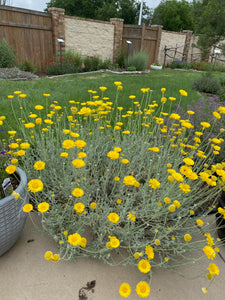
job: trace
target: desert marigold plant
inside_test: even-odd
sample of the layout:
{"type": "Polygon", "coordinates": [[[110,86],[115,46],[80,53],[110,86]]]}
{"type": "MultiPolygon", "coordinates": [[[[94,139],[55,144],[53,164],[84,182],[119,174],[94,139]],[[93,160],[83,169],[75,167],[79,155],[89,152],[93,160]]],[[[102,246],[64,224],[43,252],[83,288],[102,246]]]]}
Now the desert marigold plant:
{"type": "MultiPolygon", "coordinates": [[[[191,254],[193,250],[199,250],[203,258],[211,260],[205,274],[211,282],[219,273],[219,268],[212,261],[219,250],[220,241],[212,237],[213,230],[211,225],[216,222],[210,213],[215,209],[217,197],[225,187],[225,162],[215,163],[215,157],[222,147],[224,131],[220,130],[214,138],[207,138],[206,132],[219,120],[217,112],[206,119],[201,120],[197,131],[189,117],[184,119],[173,106],[175,101],[189,96],[186,91],[180,89],[180,99],[170,96],[166,97],[166,88],[162,88],[162,99],[152,101],[150,88],[143,88],[135,94],[128,97],[132,107],[128,110],[122,107],[119,101],[119,94],[123,88],[121,82],[115,82],[115,99],[108,99],[107,88],[102,86],[96,91],[89,90],[89,96],[85,102],[70,100],[66,109],[56,101],[51,101],[51,96],[40,95],[40,103],[30,108],[27,95],[25,100],[14,93],[14,97],[9,99],[13,105],[23,106],[17,130],[9,130],[9,155],[18,161],[8,167],[9,174],[19,163],[28,175],[28,188],[33,205],[27,203],[22,210],[30,214],[34,206],[41,215],[44,230],[58,243],[59,253],[54,255],[48,250],[44,257],[55,262],[61,259],[75,259],[82,256],[90,256],[101,259],[113,266],[116,262],[115,255],[121,247],[126,253],[126,257],[121,257],[121,264],[135,265],[148,281],[138,282],[135,289],[138,296],[145,298],[150,295],[150,285],[154,269],[158,267],[175,269],[178,263],[191,265],[195,259],[191,254]],[[18,133],[22,136],[21,140],[16,142],[18,133]]],[[[132,287],[127,283],[122,283],[118,293],[125,298],[129,297],[132,287]]],[[[222,119],[225,112],[225,107],[219,107],[218,112],[222,119]]],[[[221,208],[217,211],[225,217],[225,210],[221,208]]],[[[203,288],[204,294],[209,289],[203,288]]],[[[4,118],[0,118],[4,126],[4,118]]],[[[189,110],[188,116],[193,115],[189,110]]]]}

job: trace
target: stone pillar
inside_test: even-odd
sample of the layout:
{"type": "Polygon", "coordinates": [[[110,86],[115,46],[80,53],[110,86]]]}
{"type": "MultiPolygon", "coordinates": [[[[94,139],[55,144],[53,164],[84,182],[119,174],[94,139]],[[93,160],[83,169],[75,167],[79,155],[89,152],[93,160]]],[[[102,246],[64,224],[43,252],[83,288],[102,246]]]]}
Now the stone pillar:
{"type": "MultiPolygon", "coordinates": [[[[64,15],[65,17],[65,11],[64,9],[51,7],[51,8],[48,9],[48,14],[49,12],[52,16],[53,37],[53,47],[54,55],[59,55],[60,53],[60,45],[57,39],[63,39],[65,42],[65,20],[64,15]]],[[[65,43],[62,45],[65,46],[65,43]]]]}
{"type": "Polygon", "coordinates": [[[194,32],[187,30],[183,30],[183,31],[186,35],[185,43],[183,51],[183,61],[187,61],[188,60],[188,56],[190,48],[191,41],[192,37],[192,33],[194,32]]]}
{"type": "Polygon", "coordinates": [[[110,23],[114,25],[114,38],[113,55],[113,62],[115,62],[117,60],[121,53],[122,47],[123,28],[123,24],[124,20],[123,19],[115,18],[111,18],[110,21],[110,23]]]}

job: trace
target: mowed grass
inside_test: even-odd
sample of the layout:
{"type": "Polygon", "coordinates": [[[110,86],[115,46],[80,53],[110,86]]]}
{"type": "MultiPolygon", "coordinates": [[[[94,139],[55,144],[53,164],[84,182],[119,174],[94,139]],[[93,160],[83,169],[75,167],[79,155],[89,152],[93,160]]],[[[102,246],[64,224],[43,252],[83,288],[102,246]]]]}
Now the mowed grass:
{"type": "MultiPolygon", "coordinates": [[[[12,112],[11,101],[7,96],[18,90],[27,95],[26,99],[21,99],[21,101],[27,101],[30,105],[30,112],[35,112],[34,105],[39,104],[44,105],[46,100],[42,93],[50,93],[51,95],[49,102],[58,101],[58,105],[67,106],[69,100],[73,100],[83,102],[90,100],[90,94],[87,90],[93,90],[97,91],[97,95],[101,97],[100,86],[106,86],[107,90],[104,92],[104,96],[109,97],[110,101],[114,101],[116,92],[115,81],[121,81],[123,86],[123,91],[121,91],[118,100],[118,106],[122,106],[126,109],[132,109],[132,102],[129,98],[129,95],[136,95],[135,101],[141,100],[142,95],[141,88],[150,88],[152,91],[152,99],[159,103],[162,96],[161,92],[161,88],[166,88],[165,96],[180,99],[179,89],[185,89],[188,93],[188,97],[183,97],[180,104],[185,110],[187,104],[189,104],[194,100],[200,99],[201,95],[196,91],[192,90],[192,85],[195,80],[203,75],[199,72],[189,71],[184,71],[165,69],[166,70],[156,71],[151,70],[149,74],[113,74],[109,72],[101,73],[76,74],[69,76],[63,76],[56,78],[42,78],[37,80],[27,81],[0,81],[0,115],[5,115],[7,118],[7,123],[5,122],[7,129],[15,129],[16,123],[11,116],[12,112]]],[[[15,97],[12,101],[12,104],[18,118],[21,116],[20,105],[15,97]]],[[[168,108],[165,105],[165,110],[168,108]]]]}

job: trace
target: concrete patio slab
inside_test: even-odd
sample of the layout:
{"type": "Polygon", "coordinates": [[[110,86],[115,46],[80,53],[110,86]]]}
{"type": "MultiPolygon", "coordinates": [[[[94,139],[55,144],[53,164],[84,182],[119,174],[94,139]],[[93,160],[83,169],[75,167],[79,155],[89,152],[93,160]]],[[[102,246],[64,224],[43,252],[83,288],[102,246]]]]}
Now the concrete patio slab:
{"type": "MultiPolygon", "coordinates": [[[[55,243],[52,239],[35,229],[29,218],[28,218],[22,235],[13,248],[0,258],[0,299],[3,300],[108,300],[116,300],[123,299],[118,292],[119,287],[122,282],[128,282],[132,288],[132,292],[128,299],[133,300],[142,299],[137,296],[135,291],[135,287],[138,282],[143,279],[143,276],[136,267],[126,266],[127,267],[120,266],[112,267],[100,261],[89,258],[85,258],[79,259],[75,262],[67,261],[49,262],[44,259],[44,253],[49,250],[57,254],[57,248],[55,243]],[[91,290],[87,291],[82,288],[92,281],[96,281],[95,287],[91,290]],[[86,293],[86,297],[81,298],[82,291],[86,293]]],[[[155,269],[151,286],[151,293],[148,299],[157,300],[221,300],[225,300],[225,263],[218,254],[214,261],[220,268],[220,275],[213,283],[209,289],[208,294],[204,295],[201,290],[202,287],[207,286],[208,281],[204,276],[193,280],[182,277],[176,273],[163,269],[155,269]]],[[[182,271],[187,277],[192,276],[196,269],[200,272],[208,267],[209,261],[200,261],[192,267],[182,267],[182,271]]],[[[225,258],[225,246],[221,246],[221,255],[225,258]]],[[[36,216],[34,221],[40,221],[36,216]]]]}

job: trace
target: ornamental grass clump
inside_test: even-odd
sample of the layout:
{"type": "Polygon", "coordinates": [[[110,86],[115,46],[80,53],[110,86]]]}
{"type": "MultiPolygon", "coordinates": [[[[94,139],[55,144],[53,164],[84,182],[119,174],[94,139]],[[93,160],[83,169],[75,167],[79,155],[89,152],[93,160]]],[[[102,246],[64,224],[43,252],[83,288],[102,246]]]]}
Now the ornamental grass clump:
{"type": "MultiPolygon", "coordinates": [[[[221,149],[210,146],[201,150],[201,143],[212,143],[203,139],[203,135],[213,127],[218,118],[212,115],[200,120],[200,129],[196,130],[189,117],[183,118],[173,108],[176,98],[166,94],[166,88],[161,88],[162,99],[152,100],[150,88],[143,88],[134,95],[129,95],[130,108],[126,111],[120,104],[120,94],[123,89],[122,82],[114,82],[115,98],[111,99],[107,98],[107,87],[101,86],[98,91],[88,90],[89,95],[84,101],[70,100],[67,107],[62,107],[58,101],[48,94],[40,95],[40,102],[34,106],[29,106],[29,96],[18,91],[8,96],[14,113],[17,106],[21,108],[21,117],[16,116],[18,123],[17,131],[9,131],[9,143],[17,142],[18,147],[9,147],[9,155],[16,157],[28,176],[28,188],[32,202],[23,207],[28,214],[35,208],[42,217],[43,229],[58,243],[59,253],[54,254],[46,248],[45,258],[55,262],[62,258],[74,260],[79,257],[88,256],[101,259],[111,265],[118,264],[134,264],[143,275],[143,280],[135,286],[136,293],[142,298],[148,297],[150,293],[150,285],[154,268],[159,267],[175,270],[178,265],[191,265],[201,257],[210,260],[205,274],[210,282],[219,274],[219,269],[213,261],[219,249],[220,240],[213,238],[215,219],[209,214],[215,209],[216,199],[225,184],[225,163],[213,164],[213,158],[221,149]],[[203,212],[199,212],[200,208],[210,202],[210,206],[203,212]],[[197,251],[197,256],[193,258],[193,251],[197,251]]],[[[119,288],[119,294],[126,299],[134,288],[124,281],[119,288]]],[[[223,143],[223,132],[219,132],[213,143],[223,143]]],[[[217,113],[223,118],[225,107],[219,106],[217,113]]],[[[188,96],[186,91],[180,89],[180,100],[188,96]]],[[[225,216],[224,208],[218,212],[225,216]]],[[[207,293],[207,288],[203,287],[203,292],[207,293]]]]}

